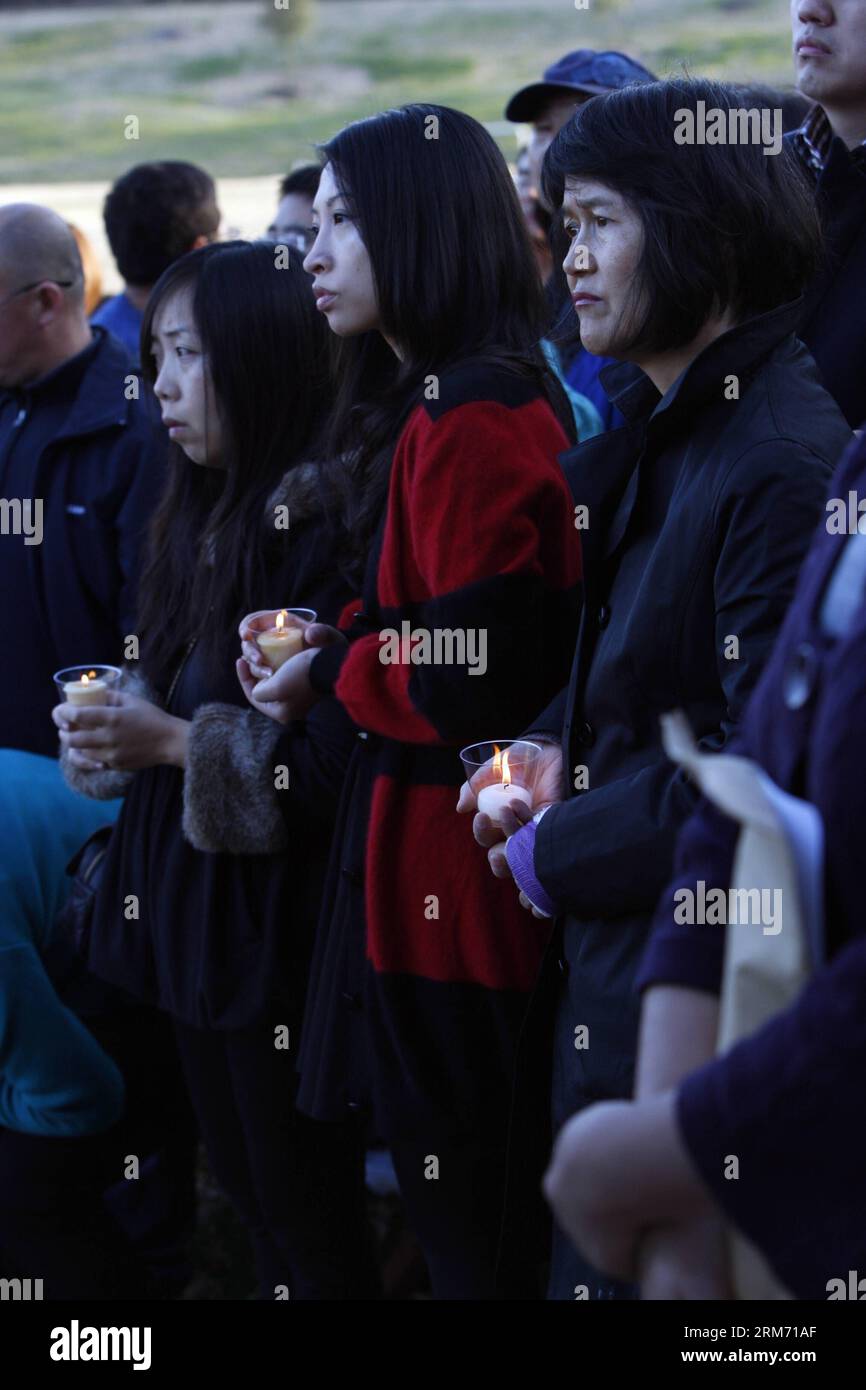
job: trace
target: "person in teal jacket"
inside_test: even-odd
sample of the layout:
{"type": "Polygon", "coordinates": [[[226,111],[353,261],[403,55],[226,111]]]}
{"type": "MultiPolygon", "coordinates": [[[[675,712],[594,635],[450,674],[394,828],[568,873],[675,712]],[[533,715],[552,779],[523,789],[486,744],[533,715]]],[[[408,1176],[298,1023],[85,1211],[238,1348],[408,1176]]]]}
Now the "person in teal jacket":
{"type": "Polygon", "coordinates": [[[124,1101],[122,1074],[79,1019],[60,1000],[42,961],[50,942],[53,924],[70,888],[65,866],[92,832],[116,818],[121,802],[94,802],[69,790],[55,759],[14,749],[0,749],[0,824],[4,828],[0,850],[0,1127],[29,1134],[62,1137],[82,1136],[107,1130],[121,1118],[124,1101]]]}

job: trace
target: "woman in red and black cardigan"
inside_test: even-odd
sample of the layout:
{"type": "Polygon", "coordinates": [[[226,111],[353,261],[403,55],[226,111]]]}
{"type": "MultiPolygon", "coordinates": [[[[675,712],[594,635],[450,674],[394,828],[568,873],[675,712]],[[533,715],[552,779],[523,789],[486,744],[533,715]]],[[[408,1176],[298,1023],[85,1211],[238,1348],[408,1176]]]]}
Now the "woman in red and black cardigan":
{"type": "Polygon", "coordinates": [[[337,482],[347,545],[361,597],[345,611],[340,629],[307,628],[308,647],[268,680],[247,628],[239,674],[252,704],[282,720],[302,718],[319,698],[337,698],[359,729],[341,800],[335,849],[323,905],[301,1052],[299,1106],[319,1119],[372,1121],[387,1144],[439,1298],[492,1298],[514,1047],[545,940],[475,854],[455,809],[461,780],[460,746],[493,737],[513,737],[567,677],[574,645],[580,562],[572,503],[556,457],[566,447],[569,412],[537,349],[546,313],[517,199],[503,158],[482,125],[448,108],[414,105],[355,123],[324,147],[323,175],[314,208],[317,238],[306,260],[320,309],[344,345],[334,456],[344,460],[337,482]],[[421,634],[461,633],[465,660],[425,664],[421,634]]]}

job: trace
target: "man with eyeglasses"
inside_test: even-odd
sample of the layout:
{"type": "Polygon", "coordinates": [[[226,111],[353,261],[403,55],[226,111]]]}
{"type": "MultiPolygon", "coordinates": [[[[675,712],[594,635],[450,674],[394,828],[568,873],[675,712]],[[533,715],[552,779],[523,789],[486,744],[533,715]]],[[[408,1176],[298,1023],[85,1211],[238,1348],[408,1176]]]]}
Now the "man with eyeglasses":
{"type": "Polygon", "coordinates": [[[284,244],[295,248],[305,254],[310,248],[314,239],[311,228],[313,201],[317,193],[321,172],[320,166],[309,164],[295,169],[281,180],[278,207],[273,221],[267,229],[265,239],[276,244],[284,244]]]}
{"type": "Polygon", "coordinates": [[[123,346],[102,328],[90,328],[84,312],[82,267],[75,239],[64,221],[49,209],[24,203],[0,207],[0,497],[7,503],[0,512],[0,657],[7,675],[0,688],[0,746],[57,757],[57,737],[49,712],[56,700],[52,672],[78,662],[121,663],[124,637],[135,632],[134,594],[140,542],[161,485],[164,441],[123,346]],[[21,534],[29,516],[31,535],[21,534]]]}

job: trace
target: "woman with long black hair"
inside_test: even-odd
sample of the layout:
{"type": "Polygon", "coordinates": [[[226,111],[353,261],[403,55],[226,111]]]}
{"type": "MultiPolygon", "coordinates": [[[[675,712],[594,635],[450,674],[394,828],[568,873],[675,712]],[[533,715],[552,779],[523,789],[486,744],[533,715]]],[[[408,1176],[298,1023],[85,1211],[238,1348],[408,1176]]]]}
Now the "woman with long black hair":
{"type": "Polygon", "coordinates": [[[299,718],[332,692],[359,729],[346,783],[317,942],[302,1052],[299,1106],[324,1120],[371,1113],[393,1156],[400,1185],[439,1297],[490,1298],[500,1219],[504,1145],[515,1041],[545,940],[476,862],[455,810],[462,745],[519,730],[542,692],[551,695],[564,678],[574,638],[579,549],[568,492],[556,460],[570,429],[570,412],[538,349],[546,312],[517,198],[501,153],[477,121],[447,108],[415,104],[350,125],[323,148],[323,175],[314,207],[317,239],[307,257],[319,308],[345,348],[331,456],[343,459],[336,480],[352,576],[360,593],[343,632],[314,626],[306,631],[310,645],[269,680],[249,639],[238,670],[251,701],[279,719],[299,718]],[[444,634],[458,645],[445,656],[444,634]]]}
{"type": "Polygon", "coordinates": [[[88,964],[96,974],[170,1014],[187,1082],[213,1169],[245,1221],[254,1241],[262,1298],[353,1298],[377,1292],[377,1278],[368,1248],[354,1127],[320,1126],[294,1110],[294,1066],[312,933],[336,805],[329,787],[338,781],[348,722],[334,701],[318,711],[316,757],[308,757],[304,730],[281,730],[246,706],[237,687],[231,650],[236,623],[255,599],[282,607],[309,606],[333,620],[348,596],[318,502],[321,428],[330,404],[329,345],[298,252],[237,242],[206,247],[177,261],[156,284],[143,323],[143,359],[175,447],[170,483],[154,518],[140,594],[140,679],[103,705],[55,710],[71,781],[92,795],[127,794],[109,849],[92,922],[88,964]]]}

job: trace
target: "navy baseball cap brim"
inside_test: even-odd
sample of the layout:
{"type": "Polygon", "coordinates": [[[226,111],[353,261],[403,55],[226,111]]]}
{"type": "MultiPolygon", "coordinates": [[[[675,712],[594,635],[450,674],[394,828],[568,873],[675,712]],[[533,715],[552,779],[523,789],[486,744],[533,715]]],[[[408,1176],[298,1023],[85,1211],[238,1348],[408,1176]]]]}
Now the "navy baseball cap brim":
{"type": "Polygon", "coordinates": [[[657,80],[650,71],[626,55],[613,51],[578,50],[565,55],[545,71],[541,82],[531,84],[519,90],[510,100],[505,111],[505,118],[514,122],[532,122],[552,100],[573,94],[576,98],[603,94],[636,83],[651,82],[657,80]]]}
{"type": "Polygon", "coordinates": [[[542,82],[530,85],[522,89],[511,98],[505,112],[505,117],[508,121],[527,123],[532,122],[552,100],[572,95],[576,97],[602,94],[610,89],[596,86],[551,84],[542,82]]]}

